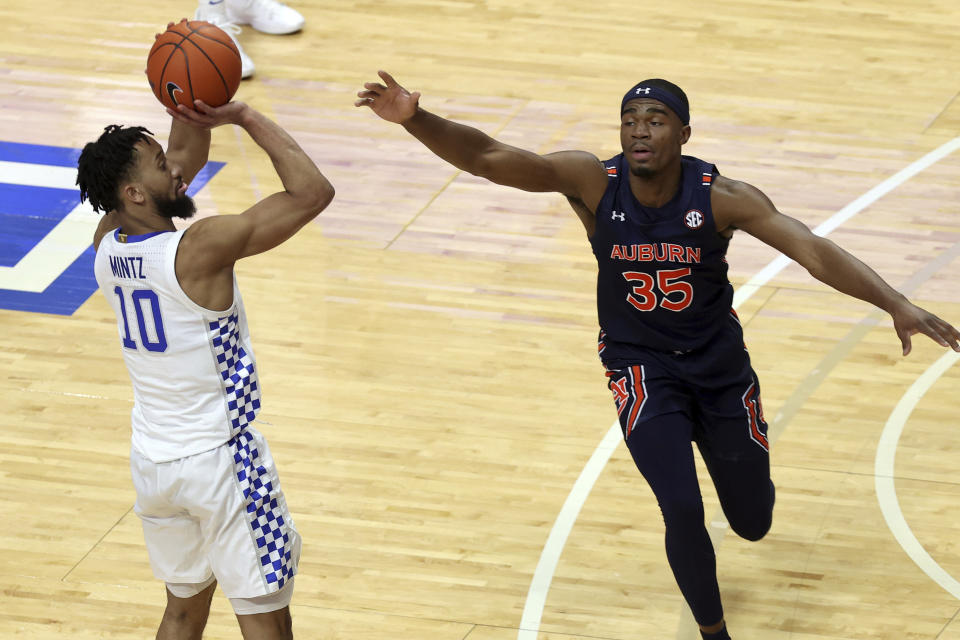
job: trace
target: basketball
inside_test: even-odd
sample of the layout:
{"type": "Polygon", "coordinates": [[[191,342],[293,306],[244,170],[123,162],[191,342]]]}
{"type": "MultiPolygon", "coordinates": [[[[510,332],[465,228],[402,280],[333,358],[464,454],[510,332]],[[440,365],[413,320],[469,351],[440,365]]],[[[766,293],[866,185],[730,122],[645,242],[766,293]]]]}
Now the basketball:
{"type": "Polygon", "coordinates": [[[158,35],[148,55],[146,73],[153,93],[165,106],[174,109],[180,104],[193,108],[195,100],[199,99],[211,106],[220,106],[228,102],[238,89],[241,79],[241,61],[239,53],[230,36],[215,25],[201,21],[184,20],[172,25],[163,33],[158,35]]]}

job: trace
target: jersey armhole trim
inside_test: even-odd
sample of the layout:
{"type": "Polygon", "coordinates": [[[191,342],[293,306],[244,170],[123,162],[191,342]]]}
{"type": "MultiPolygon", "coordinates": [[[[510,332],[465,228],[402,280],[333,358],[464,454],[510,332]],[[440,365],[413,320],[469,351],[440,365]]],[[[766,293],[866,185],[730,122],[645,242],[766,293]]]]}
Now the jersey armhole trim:
{"type": "Polygon", "coordinates": [[[231,305],[226,310],[212,310],[198,304],[191,299],[182,288],[176,272],[176,260],[180,244],[187,229],[183,229],[176,232],[177,236],[168,244],[166,260],[171,264],[171,287],[181,299],[182,303],[192,310],[205,316],[218,317],[228,316],[236,311],[237,305],[237,290],[236,275],[232,272],[232,282],[233,290],[231,295],[232,299],[231,305]]]}

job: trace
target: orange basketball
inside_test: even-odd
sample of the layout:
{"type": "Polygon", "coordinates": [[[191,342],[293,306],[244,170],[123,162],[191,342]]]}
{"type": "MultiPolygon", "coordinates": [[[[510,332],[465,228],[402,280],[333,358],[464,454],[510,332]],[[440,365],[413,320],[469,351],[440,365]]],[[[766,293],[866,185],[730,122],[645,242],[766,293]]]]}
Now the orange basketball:
{"type": "Polygon", "coordinates": [[[211,106],[220,106],[228,102],[238,89],[241,78],[241,62],[239,53],[230,36],[218,27],[207,22],[181,20],[157,36],[148,56],[146,72],[153,93],[166,107],[175,108],[178,103],[193,108],[194,100],[199,99],[211,106]]]}

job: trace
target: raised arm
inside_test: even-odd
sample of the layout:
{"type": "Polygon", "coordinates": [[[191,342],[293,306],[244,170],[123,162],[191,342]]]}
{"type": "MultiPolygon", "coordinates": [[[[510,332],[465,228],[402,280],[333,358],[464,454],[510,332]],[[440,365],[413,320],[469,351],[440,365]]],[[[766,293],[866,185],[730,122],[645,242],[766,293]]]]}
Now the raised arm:
{"type": "Polygon", "coordinates": [[[232,288],[222,286],[232,277],[232,267],[236,260],[266,251],[284,242],[322,211],[332,201],[334,188],[295,141],[279,126],[244,103],[232,102],[214,109],[198,101],[196,111],[181,107],[170,114],[179,121],[194,127],[209,128],[227,123],[240,125],[271,159],[284,189],[265,198],[239,215],[216,216],[198,220],[183,236],[177,258],[177,275],[185,291],[199,304],[213,308],[222,308],[223,300],[219,297],[224,290],[232,293],[232,288]]]}
{"type": "MultiPolygon", "coordinates": [[[[168,162],[180,167],[181,171],[181,176],[184,182],[190,183],[207,162],[211,139],[210,129],[173,118],[167,148],[165,154],[168,162]]],[[[174,22],[168,22],[167,29],[173,26],[174,22]]],[[[180,21],[186,23],[186,17],[180,21]]],[[[154,37],[160,37],[159,33],[154,37]]]]}
{"type": "Polygon", "coordinates": [[[387,72],[379,71],[383,83],[365,83],[363,91],[358,92],[357,106],[368,106],[383,119],[399,124],[437,155],[458,168],[496,183],[532,192],[558,192],[582,202],[594,213],[606,187],[607,179],[602,165],[593,154],[580,151],[568,151],[541,155],[502,143],[474,128],[442,118],[419,107],[420,92],[409,92],[401,86],[387,72]]]}
{"type": "Polygon", "coordinates": [[[923,333],[939,344],[960,352],[960,331],[934,315],[910,303],[908,299],[888,285],[875,271],[828,239],[815,235],[802,223],[777,211],[772,202],[759,190],[748,184],[719,176],[712,188],[711,199],[718,231],[739,228],[780,251],[807,269],[812,276],[839,291],[870,303],[886,311],[891,315],[905,355],[911,351],[911,335],[923,333]]]}
{"type": "Polygon", "coordinates": [[[173,118],[166,153],[167,161],[180,167],[181,171],[181,176],[184,182],[190,183],[207,162],[211,139],[211,133],[209,129],[193,125],[173,118]]]}

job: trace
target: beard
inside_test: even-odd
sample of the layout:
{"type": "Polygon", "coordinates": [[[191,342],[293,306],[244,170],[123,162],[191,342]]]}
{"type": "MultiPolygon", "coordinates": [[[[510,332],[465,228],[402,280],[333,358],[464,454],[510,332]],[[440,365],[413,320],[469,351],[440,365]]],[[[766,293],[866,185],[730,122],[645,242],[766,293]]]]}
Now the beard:
{"type": "Polygon", "coordinates": [[[150,192],[150,196],[159,215],[165,218],[171,219],[176,218],[187,219],[192,217],[196,212],[196,207],[192,198],[184,193],[172,198],[160,196],[150,192]]]}
{"type": "Polygon", "coordinates": [[[646,167],[637,167],[633,168],[630,168],[630,171],[634,176],[642,178],[649,178],[653,177],[657,174],[657,170],[646,167]]]}

